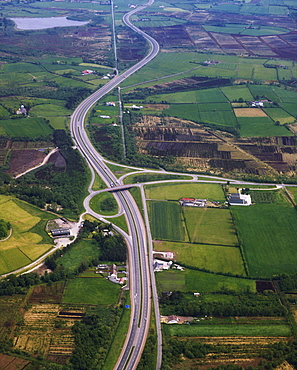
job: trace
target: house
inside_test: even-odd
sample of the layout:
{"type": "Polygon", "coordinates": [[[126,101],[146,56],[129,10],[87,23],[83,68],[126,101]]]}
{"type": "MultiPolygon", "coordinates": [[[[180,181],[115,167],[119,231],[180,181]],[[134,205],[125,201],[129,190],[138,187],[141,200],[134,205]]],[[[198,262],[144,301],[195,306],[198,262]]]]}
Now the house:
{"type": "Polygon", "coordinates": [[[20,107],[16,112],[17,115],[22,114],[26,115],[27,113],[27,111],[25,107],[23,106],[25,105],[21,105],[20,107]]]}
{"type": "Polygon", "coordinates": [[[154,272],[157,272],[165,270],[169,270],[172,264],[172,261],[165,261],[154,259],[153,266],[154,268],[154,272]]]}
{"type": "Polygon", "coordinates": [[[115,106],[116,105],[115,102],[106,102],[105,105],[108,106],[115,106]]]}
{"type": "Polygon", "coordinates": [[[167,323],[170,324],[177,324],[180,320],[177,316],[173,315],[171,315],[167,317],[167,323]]]}
{"type": "Polygon", "coordinates": [[[82,75],[87,75],[92,74],[95,72],[91,70],[84,70],[83,72],[82,70],[82,75]]]}
{"type": "Polygon", "coordinates": [[[264,103],[261,101],[252,101],[251,104],[252,107],[264,107],[264,103]]]}
{"type": "Polygon", "coordinates": [[[241,194],[240,192],[238,193],[231,193],[228,198],[228,201],[229,205],[237,205],[248,206],[252,204],[251,200],[251,196],[247,194],[241,194]]]}

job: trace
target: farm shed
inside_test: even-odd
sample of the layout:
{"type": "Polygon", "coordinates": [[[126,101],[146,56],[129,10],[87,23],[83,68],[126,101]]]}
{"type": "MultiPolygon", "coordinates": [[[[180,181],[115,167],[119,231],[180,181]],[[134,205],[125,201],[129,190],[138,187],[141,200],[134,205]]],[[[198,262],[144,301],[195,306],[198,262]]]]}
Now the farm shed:
{"type": "Polygon", "coordinates": [[[252,204],[251,200],[251,196],[249,195],[238,193],[231,193],[229,196],[228,201],[229,205],[237,205],[248,206],[252,204]]]}
{"type": "Polygon", "coordinates": [[[53,229],[50,231],[53,238],[54,237],[69,236],[70,234],[70,230],[67,228],[60,228],[58,229],[53,229]]]}

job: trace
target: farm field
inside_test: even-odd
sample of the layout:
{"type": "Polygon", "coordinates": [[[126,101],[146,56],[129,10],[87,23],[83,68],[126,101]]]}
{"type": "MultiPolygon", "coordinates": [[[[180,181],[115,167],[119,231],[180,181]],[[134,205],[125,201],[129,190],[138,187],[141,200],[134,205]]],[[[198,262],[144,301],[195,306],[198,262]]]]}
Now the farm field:
{"type": "Polygon", "coordinates": [[[201,271],[186,269],[184,271],[172,270],[160,272],[156,274],[157,287],[159,292],[178,290],[184,292],[203,292],[205,293],[216,292],[222,289],[229,289],[234,290],[237,292],[249,290],[252,292],[256,292],[256,284],[254,280],[248,279],[225,276],[217,274],[203,272],[201,271]]]}
{"type": "Polygon", "coordinates": [[[0,217],[12,224],[12,235],[8,240],[0,242],[0,275],[14,270],[32,262],[42,255],[52,247],[52,241],[45,232],[45,225],[47,221],[52,218],[52,215],[41,211],[37,208],[12,197],[1,195],[0,198],[0,217]]]}
{"type": "Polygon", "coordinates": [[[279,121],[281,125],[286,124],[292,123],[297,120],[296,119],[296,118],[287,113],[286,111],[280,108],[265,108],[264,110],[269,117],[273,120],[275,121],[279,121]]]}
{"type": "Polygon", "coordinates": [[[229,247],[220,245],[202,244],[179,243],[167,242],[158,242],[160,241],[154,243],[154,251],[170,251],[174,253],[176,261],[185,265],[215,272],[229,273],[246,276],[241,255],[239,248],[233,247],[229,247]]]}
{"type": "Polygon", "coordinates": [[[221,337],[230,336],[277,336],[290,336],[292,333],[289,325],[281,324],[271,324],[267,325],[263,324],[242,324],[238,325],[234,324],[220,325],[205,324],[185,325],[180,325],[163,325],[163,328],[166,334],[170,336],[185,336],[189,337],[194,336],[223,336],[221,337]]]}
{"type": "Polygon", "coordinates": [[[269,277],[277,274],[286,273],[296,273],[297,251],[296,253],[295,243],[297,236],[297,214],[295,209],[289,205],[281,204],[256,204],[250,207],[232,207],[231,210],[235,219],[235,223],[238,228],[243,245],[243,249],[250,276],[255,277],[269,277]]]}
{"type": "Polygon", "coordinates": [[[11,137],[26,137],[35,138],[41,136],[50,135],[53,131],[51,127],[46,122],[44,118],[37,118],[33,117],[31,118],[27,117],[25,118],[14,119],[4,120],[0,120],[0,132],[11,137]]]}
{"type": "Polygon", "coordinates": [[[62,302],[69,304],[80,304],[101,305],[105,306],[115,304],[117,303],[121,287],[117,284],[112,283],[105,279],[100,277],[96,277],[89,278],[81,278],[79,277],[67,282],[62,302]]]}
{"type": "Polygon", "coordinates": [[[283,126],[277,126],[274,121],[273,121],[268,117],[238,117],[237,119],[240,126],[240,135],[243,137],[261,137],[284,136],[291,136],[293,135],[288,129],[283,126]]]}
{"type": "Polygon", "coordinates": [[[206,208],[194,207],[183,207],[183,209],[190,240],[193,243],[212,244],[230,246],[238,246],[238,242],[229,209],[206,208]]]}
{"type": "Polygon", "coordinates": [[[152,235],[153,239],[167,240],[178,241],[188,241],[187,233],[186,233],[184,220],[180,205],[176,202],[165,202],[149,201],[148,204],[151,226],[152,235]]]}
{"type": "Polygon", "coordinates": [[[146,199],[163,200],[177,200],[188,197],[188,198],[209,199],[222,202],[226,200],[221,186],[216,184],[203,184],[190,183],[186,184],[175,184],[149,185],[145,187],[146,199]]]}

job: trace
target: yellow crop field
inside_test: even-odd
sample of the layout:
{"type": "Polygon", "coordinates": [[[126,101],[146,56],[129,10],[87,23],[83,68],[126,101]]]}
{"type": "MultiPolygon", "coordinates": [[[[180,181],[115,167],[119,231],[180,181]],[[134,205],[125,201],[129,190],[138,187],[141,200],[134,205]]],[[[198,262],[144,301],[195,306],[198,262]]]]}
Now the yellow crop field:
{"type": "Polygon", "coordinates": [[[0,219],[3,219],[11,224],[12,228],[12,232],[10,236],[7,240],[0,241],[0,275],[14,270],[24,266],[32,262],[43,254],[52,247],[52,241],[47,235],[44,229],[47,220],[52,218],[52,215],[42,211],[37,208],[15,198],[11,196],[0,195],[0,219]]]}
{"type": "Polygon", "coordinates": [[[262,110],[258,108],[234,108],[234,112],[237,118],[238,117],[267,117],[267,114],[262,110]]]}

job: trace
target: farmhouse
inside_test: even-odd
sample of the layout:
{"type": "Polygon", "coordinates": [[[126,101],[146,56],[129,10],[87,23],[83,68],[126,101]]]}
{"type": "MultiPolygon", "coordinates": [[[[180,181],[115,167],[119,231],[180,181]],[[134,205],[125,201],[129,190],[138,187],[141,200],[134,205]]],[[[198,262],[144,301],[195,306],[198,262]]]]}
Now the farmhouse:
{"type": "Polygon", "coordinates": [[[180,321],[179,317],[178,317],[174,315],[171,315],[167,317],[167,323],[170,324],[176,324],[180,321]]]}
{"type": "Polygon", "coordinates": [[[157,272],[165,270],[169,270],[170,266],[172,265],[172,261],[167,262],[165,261],[155,259],[153,264],[154,270],[154,272],[157,272]]]}
{"type": "Polygon", "coordinates": [[[241,194],[240,192],[238,193],[231,193],[228,198],[228,201],[229,205],[237,205],[248,206],[252,204],[251,200],[251,196],[246,194],[241,194]]]}
{"type": "Polygon", "coordinates": [[[261,101],[253,101],[250,103],[252,107],[264,107],[264,103],[261,101]]]}
{"type": "Polygon", "coordinates": [[[17,115],[22,114],[26,115],[27,113],[27,111],[25,107],[23,106],[25,105],[21,105],[20,107],[16,112],[17,115]]]}
{"type": "Polygon", "coordinates": [[[206,205],[207,200],[206,199],[202,199],[186,198],[182,198],[180,199],[180,203],[182,206],[195,207],[205,207],[206,205]]]}
{"type": "Polygon", "coordinates": [[[92,74],[95,72],[92,70],[84,70],[83,72],[82,70],[82,75],[87,75],[92,74]]]}

